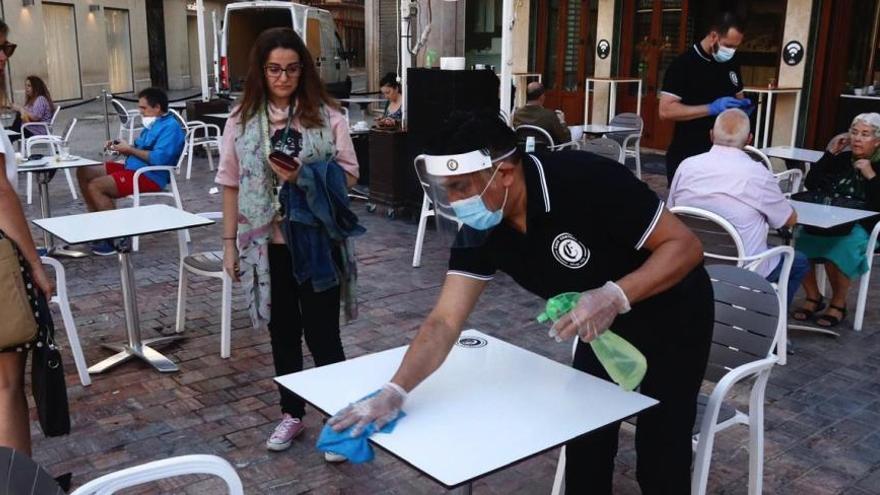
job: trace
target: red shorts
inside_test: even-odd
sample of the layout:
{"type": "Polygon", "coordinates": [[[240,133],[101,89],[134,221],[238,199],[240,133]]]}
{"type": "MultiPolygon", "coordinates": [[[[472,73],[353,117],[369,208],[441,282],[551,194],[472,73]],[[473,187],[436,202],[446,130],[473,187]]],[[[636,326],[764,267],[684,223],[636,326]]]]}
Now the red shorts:
{"type": "MultiPolygon", "coordinates": [[[[107,174],[113,178],[115,182],[119,196],[122,197],[133,195],[134,191],[133,179],[136,171],[126,169],[124,164],[110,161],[104,163],[107,174]]],[[[149,192],[160,192],[162,188],[143,174],[138,179],[140,193],[149,192]]]]}

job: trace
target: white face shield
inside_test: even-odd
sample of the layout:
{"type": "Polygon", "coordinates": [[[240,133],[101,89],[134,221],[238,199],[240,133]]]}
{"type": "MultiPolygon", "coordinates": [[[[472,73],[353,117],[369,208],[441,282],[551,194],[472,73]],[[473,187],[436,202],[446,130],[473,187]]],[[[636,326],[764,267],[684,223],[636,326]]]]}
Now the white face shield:
{"type": "Polygon", "coordinates": [[[483,196],[498,174],[495,164],[509,157],[515,153],[514,149],[493,160],[486,150],[450,155],[420,155],[415,160],[415,168],[426,194],[432,202],[437,220],[438,229],[444,236],[451,246],[467,247],[481,244],[486,238],[489,231],[501,222],[507,197],[507,191],[501,205],[490,206],[485,203],[483,196]],[[462,225],[470,227],[459,232],[462,225]]]}

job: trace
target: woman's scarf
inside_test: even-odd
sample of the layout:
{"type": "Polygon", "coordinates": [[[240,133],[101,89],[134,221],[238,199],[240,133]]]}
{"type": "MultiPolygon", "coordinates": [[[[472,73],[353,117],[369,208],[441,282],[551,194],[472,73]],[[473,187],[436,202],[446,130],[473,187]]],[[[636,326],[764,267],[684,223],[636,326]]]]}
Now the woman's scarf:
{"type": "MultiPolygon", "coordinates": [[[[249,311],[254,327],[261,327],[268,323],[271,313],[270,274],[268,253],[278,212],[276,194],[277,178],[269,165],[268,157],[271,151],[271,128],[267,106],[262,104],[255,115],[247,121],[234,141],[240,165],[238,208],[238,243],[242,273],[241,280],[248,289],[249,311]]],[[[334,159],[336,155],[335,137],[330,126],[330,115],[322,104],[323,126],[303,130],[303,145],[299,158],[303,164],[334,159]]]]}

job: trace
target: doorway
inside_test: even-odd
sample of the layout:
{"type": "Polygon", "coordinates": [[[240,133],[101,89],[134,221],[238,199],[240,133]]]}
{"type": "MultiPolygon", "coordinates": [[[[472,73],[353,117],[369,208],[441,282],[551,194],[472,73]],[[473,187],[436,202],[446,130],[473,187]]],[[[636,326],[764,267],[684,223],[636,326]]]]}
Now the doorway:
{"type": "Polygon", "coordinates": [[[627,93],[617,96],[624,106],[635,108],[635,98],[642,98],[641,113],[644,123],[641,146],[658,149],[666,149],[671,140],[674,127],[673,123],[659,119],[659,96],[666,70],[676,57],[682,52],[693,37],[693,23],[689,20],[689,0],[626,0],[623,9],[623,35],[621,44],[622,68],[621,73],[643,79],[643,95],[636,95],[635,85],[625,85],[619,89],[627,93]]]}
{"type": "Polygon", "coordinates": [[[104,8],[105,15],[106,35],[108,51],[108,59],[107,63],[110,87],[111,93],[128,93],[133,91],[129,14],[128,10],[104,8]]]}
{"type": "Polygon", "coordinates": [[[46,49],[46,58],[48,69],[48,78],[46,82],[56,101],[82,98],[76,22],[74,7],[70,5],[43,3],[43,18],[44,38],[46,49]]]}
{"type": "Polygon", "coordinates": [[[536,72],[543,74],[543,83],[546,89],[546,107],[554,109],[561,109],[565,114],[568,125],[584,122],[584,85],[586,77],[593,75],[594,70],[598,0],[542,0],[538,2],[537,15],[538,30],[536,52],[536,72]]]}

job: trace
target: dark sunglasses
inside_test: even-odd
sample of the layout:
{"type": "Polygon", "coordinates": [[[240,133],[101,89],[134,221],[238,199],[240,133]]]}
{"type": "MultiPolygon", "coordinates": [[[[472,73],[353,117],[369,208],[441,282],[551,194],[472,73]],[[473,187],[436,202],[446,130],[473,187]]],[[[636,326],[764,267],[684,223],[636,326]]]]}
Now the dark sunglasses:
{"type": "Polygon", "coordinates": [[[6,42],[4,44],[0,45],[0,49],[4,52],[7,57],[11,57],[15,51],[17,47],[17,44],[6,42]]]}

